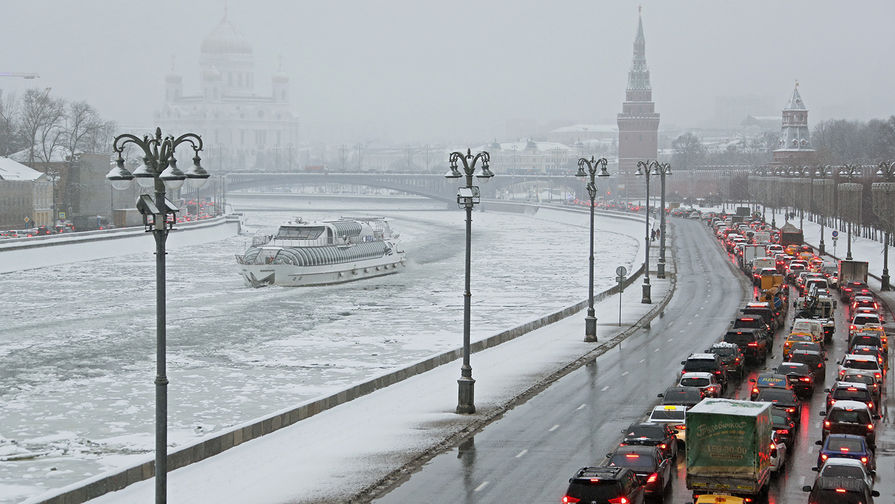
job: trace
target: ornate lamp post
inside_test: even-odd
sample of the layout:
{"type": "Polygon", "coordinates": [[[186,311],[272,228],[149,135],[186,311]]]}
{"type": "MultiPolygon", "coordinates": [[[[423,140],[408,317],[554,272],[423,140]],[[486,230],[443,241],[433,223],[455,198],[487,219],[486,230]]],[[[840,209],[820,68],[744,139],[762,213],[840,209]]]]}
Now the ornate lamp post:
{"type": "Polygon", "coordinates": [[[470,414],[475,412],[474,399],[474,382],[470,362],[470,304],[471,300],[470,281],[471,253],[471,216],[474,205],[480,203],[480,192],[478,186],[473,185],[473,177],[477,163],[481,160],[481,172],[475,176],[485,182],[495,175],[489,169],[490,159],[490,153],[483,151],[478,153],[473,157],[469,148],[466,154],[454,151],[449,155],[450,170],[444,177],[452,179],[460,178],[465,176],[467,185],[458,187],[457,202],[459,207],[466,209],[466,243],[463,342],[463,363],[461,367],[461,376],[458,380],[458,405],[455,412],[462,414],[470,414]],[[462,174],[458,168],[458,161],[462,162],[464,166],[462,174]]]}
{"type": "Polygon", "coordinates": [[[665,279],[665,272],[666,260],[665,253],[666,247],[665,243],[666,228],[665,223],[666,219],[665,198],[665,181],[666,175],[672,175],[670,163],[661,163],[657,165],[657,169],[660,176],[661,186],[661,191],[660,228],[660,253],[658,263],[657,278],[661,279],[665,279]]]}
{"type": "Polygon", "coordinates": [[[888,254],[891,232],[895,224],[895,163],[883,161],[879,163],[876,175],[884,181],[874,182],[872,186],[873,208],[874,212],[885,227],[883,254],[884,261],[881,279],[881,291],[890,291],[890,278],[888,268],[888,254]]]}
{"type": "MultiPolygon", "coordinates": [[[[852,238],[852,221],[856,220],[860,221],[861,207],[861,195],[864,187],[860,184],[852,182],[860,171],[860,166],[845,164],[838,174],[849,182],[845,183],[840,183],[838,187],[841,199],[841,193],[849,194],[846,203],[848,219],[847,222],[848,227],[847,232],[847,253],[846,260],[852,260],[851,246],[852,238]]],[[[842,209],[840,205],[840,213],[842,209]]]]}
{"type": "Polygon", "coordinates": [[[162,131],[157,127],[154,138],[145,134],[142,138],[129,134],[121,134],[113,140],[113,149],[118,155],[115,165],[106,176],[114,189],[126,190],[134,178],[145,191],[154,189],[155,199],[146,194],[141,195],[137,203],[147,232],[152,232],[156,243],[156,318],[157,352],[156,400],[155,495],[157,504],[166,503],[167,449],[167,388],[168,380],[166,376],[166,270],[165,263],[167,234],[173,227],[175,214],[178,210],[165,196],[167,190],[176,191],[188,179],[195,188],[203,185],[210,175],[201,165],[199,154],[203,146],[201,138],[193,133],[187,133],[175,138],[171,136],[162,137],[162,131]],[[132,173],[125,169],[122,154],[127,144],[132,144],[142,149],[144,163],[132,173]],[[174,156],[176,148],[183,143],[188,143],[194,151],[193,166],[185,173],[178,169],[174,156]]]}
{"type": "Polygon", "coordinates": [[[579,168],[576,176],[587,181],[586,187],[590,200],[590,236],[589,259],[588,304],[587,314],[585,320],[585,342],[597,342],[596,325],[597,320],[595,316],[593,287],[594,281],[594,205],[597,189],[595,182],[595,177],[608,177],[607,164],[607,158],[596,159],[592,156],[590,160],[579,158],[578,164],[579,168]]]}
{"type": "Polygon", "coordinates": [[[649,276],[649,262],[650,236],[649,209],[649,188],[650,176],[659,174],[658,170],[659,164],[657,161],[638,161],[635,176],[645,176],[646,184],[645,240],[644,282],[642,288],[642,303],[647,304],[651,303],[651,288],[649,276]]]}
{"type": "Polygon", "coordinates": [[[832,176],[832,169],[828,166],[818,166],[813,173],[812,188],[812,199],[816,210],[816,214],[820,217],[821,233],[820,231],[819,252],[821,256],[825,253],[825,223],[826,217],[829,212],[829,207],[831,199],[828,194],[832,191],[832,181],[828,178],[832,176]]]}

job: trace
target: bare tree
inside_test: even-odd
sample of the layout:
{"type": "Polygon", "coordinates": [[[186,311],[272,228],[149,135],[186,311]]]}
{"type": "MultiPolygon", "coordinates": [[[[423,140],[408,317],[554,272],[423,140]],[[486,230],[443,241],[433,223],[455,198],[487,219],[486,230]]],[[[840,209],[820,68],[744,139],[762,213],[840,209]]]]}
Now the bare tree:
{"type": "Polygon", "coordinates": [[[69,103],[65,126],[66,134],[66,148],[70,156],[83,152],[98,150],[96,145],[100,133],[106,125],[94,108],[85,101],[69,103]]]}
{"type": "Polygon", "coordinates": [[[0,156],[6,156],[20,149],[20,141],[17,135],[18,126],[16,117],[18,112],[19,104],[14,94],[10,94],[4,97],[0,90],[0,156]]]}
{"type": "Polygon", "coordinates": [[[38,152],[45,154],[48,152],[52,154],[52,146],[47,150],[42,144],[48,140],[48,134],[51,140],[56,137],[56,129],[61,125],[64,115],[64,106],[63,101],[50,98],[49,94],[51,87],[44,90],[30,89],[26,91],[22,101],[21,114],[21,135],[25,145],[29,150],[28,161],[32,164],[38,152]]]}

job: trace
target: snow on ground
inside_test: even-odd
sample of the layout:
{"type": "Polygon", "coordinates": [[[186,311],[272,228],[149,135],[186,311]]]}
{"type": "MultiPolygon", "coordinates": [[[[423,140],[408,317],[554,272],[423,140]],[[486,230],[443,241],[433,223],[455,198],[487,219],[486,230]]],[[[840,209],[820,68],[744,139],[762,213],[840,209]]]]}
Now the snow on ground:
{"type": "MultiPolygon", "coordinates": [[[[169,445],[173,447],[317,397],[458,346],[462,329],[464,213],[414,206],[363,208],[390,217],[410,261],[406,272],[378,279],[327,287],[250,289],[237,276],[233,255],[243,251],[251,237],[232,237],[210,244],[180,247],[169,254],[167,284],[168,306],[169,445]]],[[[6,273],[0,299],[4,323],[0,335],[0,455],[26,459],[0,461],[0,502],[11,502],[150,458],[154,447],[155,259],[142,248],[131,254],[6,273]]],[[[473,215],[472,337],[475,341],[582,300],[587,295],[587,214],[543,210],[535,216],[478,211],[473,215]]],[[[640,228],[630,221],[597,218],[595,290],[611,286],[617,265],[633,270],[639,265],[640,228]]],[[[251,200],[243,202],[249,227],[274,226],[295,216],[298,207],[305,218],[333,217],[351,210],[344,201],[327,207],[319,201],[267,200],[260,211],[250,211],[251,200]]]]}

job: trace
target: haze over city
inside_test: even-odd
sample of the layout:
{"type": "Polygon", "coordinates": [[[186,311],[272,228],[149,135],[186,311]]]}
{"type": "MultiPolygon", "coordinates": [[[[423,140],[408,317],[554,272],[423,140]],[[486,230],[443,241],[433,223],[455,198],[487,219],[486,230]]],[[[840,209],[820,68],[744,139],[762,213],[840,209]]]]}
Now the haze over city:
{"type": "MultiPolygon", "coordinates": [[[[6,49],[0,72],[38,72],[39,80],[4,79],[0,84],[5,93],[20,93],[29,87],[51,87],[55,95],[91,103],[106,117],[126,126],[151,127],[164,99],[164,76],[172,69],[184,77],[184,94],[198,94],[199,44],[225,16],[253,47],[256,94],[270,94],[270,77],[279,67],[291,78],[291,109],[301,121],[300,141],[409,143],[420,142],[463,143],[509,136],[508,123],[531,125],[532,130],[578,123],[613,124],[623,101],[637,19],[638,3],[622,1],[498,2],[457,1],[445,4],[400,0],[372,2],[193,1],[160,0],[149,10],[144,5],[91,0],[74,3],[43,1],[5,3],[5,25],[0,41],[6,49]]],[[[862,119],[885,116],[895,106],[895,98],[889,90],[895,76],[888,62],[895,46],[891,31],[895,3],[884,1],[854,3],[829,1],[671,2],[646,1],[642,3],[647,58],[657,112],[662,114],[661,128],[704,126],[714,120],[716,96],[766,96],[772,108],[755,112],[778,116],[797,79],[814,123],[829,118],[862,119]]]]}

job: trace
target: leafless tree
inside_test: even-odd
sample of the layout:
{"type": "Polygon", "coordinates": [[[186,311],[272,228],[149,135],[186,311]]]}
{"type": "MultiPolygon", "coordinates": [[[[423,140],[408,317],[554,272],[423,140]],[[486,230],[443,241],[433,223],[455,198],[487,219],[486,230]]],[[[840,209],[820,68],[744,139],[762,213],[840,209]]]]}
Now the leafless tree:
{"type": "Polygon", "coordinates": [[[63,101],[49,97],[50,87],[44,90],[30,89],[25,92],[22,102],[20,117],[21,121],[20,125],[22,139],[29,150],[28,161],[32,164],[38,154],[42,154],[48,159],[56,145],[57,141],[61,143],[62,137],[56,130],[61,127],[65,113],[63,101]],[[51,141],[49,146],[44,145],[47,141],[51,141]]]}
{"type": "Polygon", "coordinates": [[[85,101],[77,101],[69,104],[65,119],[66,147],[68,154],[72,156],[80,152],[97,151],[100,134],[106,125],[94,108],[85,101]]]}
{"type": "Polygon", "coordinates": [[[17,116],[19,104],[14,94],[9,94],[4,96],[0,90],[0,156],[7,156],[12,153],[17,151],[20,143],[17,137],[17,116]]]}

